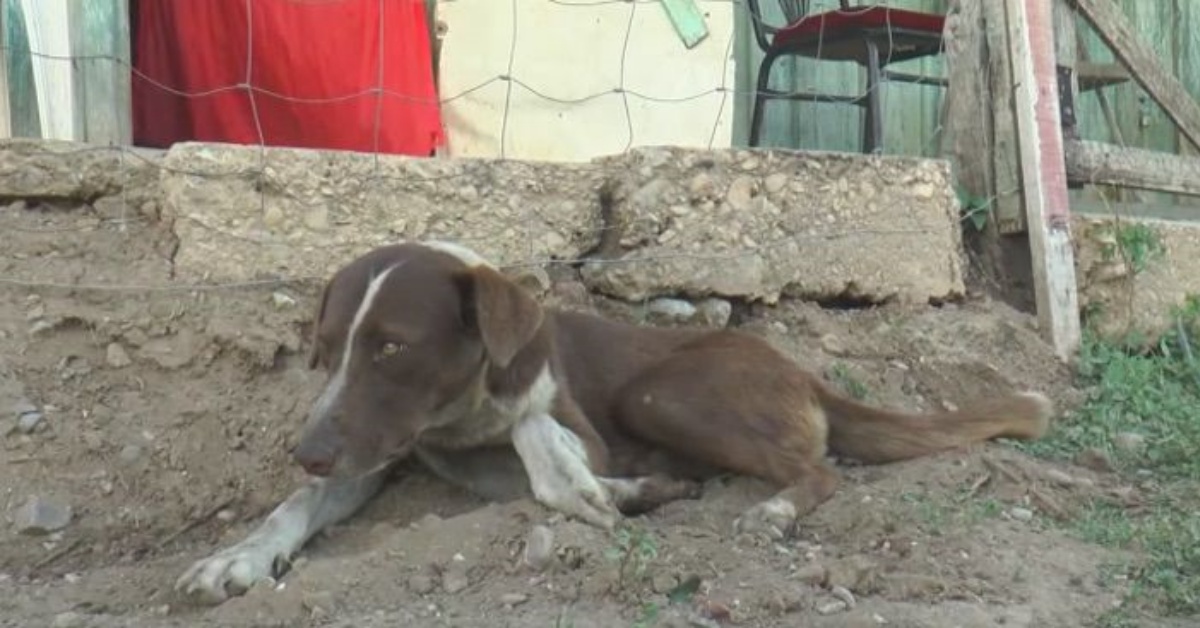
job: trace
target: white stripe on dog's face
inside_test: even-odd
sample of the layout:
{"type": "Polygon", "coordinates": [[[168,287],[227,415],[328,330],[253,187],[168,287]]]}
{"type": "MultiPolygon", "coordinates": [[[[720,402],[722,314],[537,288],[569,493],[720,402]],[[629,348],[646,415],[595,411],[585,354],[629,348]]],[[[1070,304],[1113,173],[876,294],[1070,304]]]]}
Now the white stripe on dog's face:
{"type": "Polygon", "coordinates": [[[322,394],[314,405],[309,421],[316,421],[328,415],[338,401],[348,381],[348,374],[357,337],[363,322],[371,309],[385,281],[392,272],[404,264],[403,262],[387,268],[370,281],[349,328],[338,366],[322,394]]]}

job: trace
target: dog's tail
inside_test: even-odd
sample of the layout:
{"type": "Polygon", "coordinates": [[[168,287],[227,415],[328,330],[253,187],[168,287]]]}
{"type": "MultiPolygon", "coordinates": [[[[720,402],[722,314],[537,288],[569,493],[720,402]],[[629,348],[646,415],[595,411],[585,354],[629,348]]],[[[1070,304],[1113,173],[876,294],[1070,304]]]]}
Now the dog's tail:
{"type": "Polygon", "coordinates": [[[1046,433],[1053,411],[1053,403],[1042,394],[1034,392],[1019,393],[974,403],[960,410],[922,414],[907,413],[872,407],[847,398],[824,386],[818,386],[818,401],[825,414],[828,426],[828,447],[831,453],[866,463],[884,463],[908,459],[1002,437],[1036,441],[1046,433]]]}

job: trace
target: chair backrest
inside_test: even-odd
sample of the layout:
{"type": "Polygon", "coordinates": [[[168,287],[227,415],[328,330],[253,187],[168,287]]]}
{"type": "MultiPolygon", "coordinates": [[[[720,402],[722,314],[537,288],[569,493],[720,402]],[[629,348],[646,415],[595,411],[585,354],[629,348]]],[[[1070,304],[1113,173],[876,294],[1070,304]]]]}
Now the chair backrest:
{"type": "Polygon", "coordinates": [[[808,13],[809,5],[809,0],[778,0],[782,13],[788,24],[798,21],[808,13]]]}
{"type": "Polygon", "coordinates": [[[776,0],[784,19],[784,24],[776,26],[766,21],[759,0],[747,0],[747,5],[749,12],[749,16],[754,32],[756,41],[765,52],[770,44],[769,36],[774,34],[782,26],[793,24],[803,18],[808,13],[810,0],[776,0]]]}

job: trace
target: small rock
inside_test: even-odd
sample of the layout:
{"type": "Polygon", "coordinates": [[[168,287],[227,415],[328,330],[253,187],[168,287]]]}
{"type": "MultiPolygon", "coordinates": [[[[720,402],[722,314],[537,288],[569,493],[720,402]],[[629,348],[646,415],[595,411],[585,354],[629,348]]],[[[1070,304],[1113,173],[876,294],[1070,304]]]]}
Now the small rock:
{"type": "Polygon", "coordinates": [[[657,593],[662,594],[666,594],[672,591],[678,584],[678,580],[674,575],[663,572],[658,572],[653,575],[651,581],[652,589],[657,593]]]}
{"type": "Polygon", "coordinates": [[[823,350],[831,355],[838,356],[842,356],[846,354],[846,350],[844,345],[837,336],[830,334],[824,334],[820,340],[823,350]]]}
{"type": "Polygon", "coordinates": [[[820,615],[829,615],[842,612],[848,610],[848,606],[844,601],[838,600],[833,600],[819,605],[816,609],[820,615]]]}
{"type": "Polygon", "coordinates": [[[1048,469],[1045,473],[1046,478],[1052,482],[1064,486],[1070,486],[1076,484],[1076,480],[1074,478],[1062,471],[1057,469],[1048,469]]]}
{"type": "Polygon", "coordinates": [[[120,343],[112,342],[106,347],[106,361],[109,366],[113,368],[123,368],[133,363],[128,353],[120,343]]]}
{"type": "Polygon", "coordinates": [[[470,583],[464,561],[454,561],[442,572],[442,586],[445,592],[451,594],[455,594],[462,591],[468,587],[470,583]]]}
{"type": "Polygon", "coordinates": [[[1128,454],[1137,454],[1144,450],[1147,441],[1143,435],[1131,432],[1121,432],[1113,437],[1113,443],[1116,448],[1121,451],[1128,454]]]}
{"type": "Polygon", "coordinates": [[[524,553],[524,562],[532,568],[540,571],[548,566],[554,555],[554,534],[551,529],[543,525],[536,525],[531,530],[527,538],[524,553]]]}
{"type": "Polygon", "coordinates": [[[1075,463],[1083,467],[1090,469],[1094,471],[1107,473],[1113,471],[1114,467],[1108,454],[1102,450],[1095,448],[1089,448],[1080,452],[1075,458],[1075,463]]]}
{"type": "Polygon", "coordinates": [[[408,578],[408,588],[414,593],[421,595],[427,595],[433,592],[436,587],[436,583],[433,578],[425,574],[418,574],[408,578]]]}
{"type": "Polygon", "coordinates": [[[119,454],[120,461],[124,464],[132,464],[140,458],[142,454],[142,449],[139,445],[130,444],[123,447],[119,454]]]}
{"type": "Polygon", "coordinates": [[[722,328],[727,326],[732,314],[732,306],[727,300],[716,298],[708,298],[699,302],[696,306],[696,311],[701,322],[707,325],[714,327],[722,328]]]}
{"type": "Polygon", "coordinates": [[[272,303],[275,307],[280,309],[296,305],[295,299],[285,293],[279,292],[273,292],[271,296],[272,303]]]}
{"type": "Polygon", "coordinates": [[[846,604],[848,609],[853,610],[856,606],[856,600],[853,594],[846,588],[839,586],[835,586],[830,589],[830,594],[846,604]]]}
{"type": "Polygon", "coordinates": [[[26,414],[38,412],[38,407],[27,399],[21,399],[12,405],[12,410],[15,416],[19,417],[26,414]]]}
{"type": "Polygon", "coordinates": [[[312,617],[327,617],[333,614],[335,609],[335,603],[333,594],[327,591],[308,593],[302,598],[302,606],[309,612],[312,617]]]}
{"type": "Polygon", "coordinates": [[[716,197],[716,186],[712,178],[707,173],[700,173],[693,178],[689,185],[689,191],[693,200],[701,200],[716,197]]]}
{"type": "Polygon", "coordinates": [[[942,405],[945,410],[952,413],[956,412],[960,409],[955,403],[949,400],[943,400],[942,405]]]}
{"type": "Polygon", "coordinates": [[[666,319],[680,322],[688,320],[695,316],[697,309],[692,303],[681,299],[667,298],[662,298],[651,301],[648,305],[648,312],[653,315],[666,319]]]}
{"type": "Polygon", "coordinates": [[[71,521],[73,514],[72,508],[67,504],[54,500],[35,496],[31,498],[14,513],[14,522],[18,532],[24,534],[38,535],[51,533],[65,528],[71,521]]]}
{"type": "Polygon", "coordinates": [[[50,322],[45,320],[39,320],[29,327],[29,336],[39,336],[53,329],[54,325],[50,322]]]}
{"type": "Polygon", "coordinates": [[[777,173],[767,176],[764,182],[764,186],[767,192],[771,194],[776,194],[783,190],[788,181],[788,175],[784,173],[777,173]]]}
{"type": "Polygon", "coordinates": [[[505,594],[501,596],[500,600],[503,605],[510,608],[517,606],[524,603],[528,600],[528,596],[522,593],[511,593],[509,594],[505,594]]]}
{"type": "Polygon", "coordinates": [[[752,206],[755,183],[753,178],[749,176],[739,176],[733,182],[727,192],[726,199],[730,207],[736,211],[741,212],[750,210],[752,206]]]}
{"type": "Polygon", "coordinates": [[[828,566],[828,572],[827,583],[831,588],[839,586],[851,590],[863,590],[875,578],[877,570],[876,564],[864,555],[854,555],[834,562],[828,566]]]}
{"type": "Polygon", "coordinates": [[[799,568],[793,575],[794,578],[810,586],[822,586],[826,581],[828,574],[824,565],[815,563],[811,563],[799,568]]]}
{"type": "Polygon", "coordinates": [[[17,427],[19,431],[25,434],[31,434],[40,428],[45,427],[44,420],[44,415],[40,412],[35,411],[25,413],[20,415],[17,422],[17,427]]]}
{"type": "Polygon", "coordinates": [[[29,310],[26,315],[26,321],[33,321],[44,317],[46,312],[44,304],[38,303],[29,310]]]}
{"type": "Polygon", "coordinates": [[[69,611],[57,614],[53,621],[54,628],[77,628],[85,625],[85,619],[83,615],[75,612],[69,611]]]}
{"type": "Polygon", "coordinates": [[[1014,507],[1010,509],[1009,513],[1015,520],[1025,522],[1031,521],[1034,516],[1034,512],[1026,508],[1018,507],[1014,507]]]}

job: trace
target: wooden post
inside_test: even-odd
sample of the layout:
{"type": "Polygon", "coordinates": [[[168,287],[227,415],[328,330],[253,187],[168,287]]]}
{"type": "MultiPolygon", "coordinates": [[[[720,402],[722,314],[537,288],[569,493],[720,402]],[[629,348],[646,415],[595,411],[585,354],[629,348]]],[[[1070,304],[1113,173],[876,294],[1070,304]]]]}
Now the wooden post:
{"type": "Polygon", "coordinates": [[[0,56],[0,139],[12,137],[12,123],[9,99],[9,89],[7,71],[7,56],[13,54],[8,48],[7,35],[7,7],[0,1],[0,50],[8,51],[0,56]]]}
{"type": "Polygon", "coordinates": [[[1006,0],[1009,47],[1013,66],[1014,100],[1026,215],[1031,249],[1038,316],[1042,332],[1052,344],[1060,359],[1070,361],[1078,348],[1081,338],[1077,289],[1072,245],[1070,235],[1069,206],[1059,111],[1058,84],[1055,64],[1053,23],[1050,4],[1042,0],[1006,0]]]}
{"type": "Polygon", "coordinates": [[[948,143],[957,171],[956,180],[973,198],[991,199],[995,193],[992,183],[992,154],[989,135],[986,131],[991,123],[991,99],[987,77],[981,70],[986,64],[986,45],[984,37],[982,0],[951,0],[948,9],[944,36],[948,86],[944,99],[944,123],[946,128],[944,138],[948,143]]]}
{"type": "Polygon", "coordinates": [[[1060,102],[1060,112],[1063,136],[1069,139],[1079,139],[1076,111],[1079,95],[1077,72],[1078,60],[1078,39],[1075,26],[1075,12],[1066,0],[1053,0],[1053,23],[1056,61],[1060,102]]]}
{"type": "Polygon", "coordinates": [[[986,30],[986,41],[989,64],[986,69],[989,77],[992,112],[992,156],[994,207],[992,214],[999,232],[1002,236],[1025,232],[1026,224],[1020,192],[1020,173],[1017,155],[1017,137],[1014,120],[1012,70],[1008,41],[1004,0],[983,0],[982,5],[986,30]]]}

